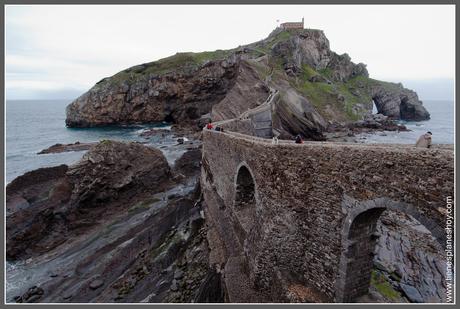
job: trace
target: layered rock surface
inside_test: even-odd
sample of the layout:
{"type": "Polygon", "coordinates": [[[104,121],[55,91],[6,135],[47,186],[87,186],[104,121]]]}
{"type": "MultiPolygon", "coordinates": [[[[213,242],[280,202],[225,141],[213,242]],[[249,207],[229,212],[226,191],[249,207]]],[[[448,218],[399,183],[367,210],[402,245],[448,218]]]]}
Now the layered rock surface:
{"type": "Polygon", "coordinates": [[[197,64],[195,58],[187,54],[178,54],[161,66],[157,62],[138,66],[121,72],[110,78],[103,79],[92,88],[67,107],[66,125],[70,127],[84,127],[117,124],[142,123],[167,121],[175,123],[186,124],[209,112],[213,104],[218,103],[232,86],[238,73],[238,58],[230,57],[222,60],[210,61],[197,64]]]}
{"type": "Polygon", "coordinates": [[[35,170],[13,180],[6,188],[7,202],[7,213],[6,248],[8,260],[24,259],[44,253],[64,242],[75,234],[88,229],[114,214],[127,207],[126,200],[132,203],[148,194],[161,191],[171,185],[170,178],[171,174],[169,166],[160,150],[150,148],[137,143],[126,143],[111,141],[104,141],[94,146],[76,165],[69,167],[65,165],[35,170]]]}
{"type": "Polygon", "coordinates": [[[224,291],[220,283],[220,275],[208,267],[208,249],[205,237],[206,231],[201,212],[200,187],[198,183],[201,153],[199,144],[189,143],[187,150],[171,168],[160,151],[137,143],[126,143],[111,141],[103,141],[95,146],[75,165],[40,169],[27,173],[11,182],[7,188],[7,255],[9,263],[16,264],[7,274],[7,284],[15,286],[8,289],[7,301],[31,303],[40,302],[218,302],[224,301],[224,291]]]}
{"type": "Polygon", "coordinates": [[[402,294],[411,302],[426,302],[433,303],[446,302],[446,291],[445,280],[446,260],[441,244],[438,243],[427,229],[412,217],[399,212],[391,211],[386,211],[382,217],[378,225],[378,233],[381,235],[376,249],[375,265],[377,269],[385,274],[395,290],[402,294]]]}

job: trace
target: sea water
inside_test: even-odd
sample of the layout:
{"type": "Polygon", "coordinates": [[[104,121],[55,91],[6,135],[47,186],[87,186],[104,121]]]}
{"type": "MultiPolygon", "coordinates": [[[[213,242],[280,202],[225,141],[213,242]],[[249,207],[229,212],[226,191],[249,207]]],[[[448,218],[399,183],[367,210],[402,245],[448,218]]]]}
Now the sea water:
{"type": "MultiPolygon", "coordinates": [[[[429,131],[433,133],[432,138],[433,144],[454,144],[454,101],[431,100],[427,100],[422,102],[423,104],[430,114],[430,119],[425,121],[413,121],[409,122],[405,121],[399,121],[398,123],[403,125],[411,131],[403,132],[395,132],[389,131],[361,134],[357,136],[360,142],[369,143],[385,143],[408,144],[415,144],[415,143],[419,136],[429,131]]],[[[376,111],[374,107],[374,114],[376,111]]]]}
{"type": "MultiPolygon", "coordinates": [[[[113,126],[93,128],[66,128],[65,123],[65,109],[71,100],[20,100],[14,101],[6,100],[6,182],[8,183],[18,176],[37,168],[55,166],[61,164],[72,164],[79,160],[86,151],[55,153],[57,154],[36,154],[40,151],[57,143],[65,144],[78,142],[94,142],[107,139],[126,141],[135,141],[146,142],[144,138],[140,137],[140,132],[153,127],[163,127],[168,128],[168,124],[164,123],[128,126],[113,126]]],[[[154,138],[149,141],[154,144],[158,141],[154,138]]],[[[176,143],[172,139],[170,143],[176,143]]]]}
{"type": "MultiPolygon", "coordinates": [[[[72,164],[82,157],[85,151],[48,154],[37,155],[38,152],[57,143],[64,144],[78,142],[93,142],[105,139],[132,141],[146,141],[138,135],[144,130],[156,126],[165,126],[166,124],[156,124],[137,126],[89,128],[65,128],[65,108],[71,100],[53,100],[41,101],[35,100],[13,101],[7,100],[6,105],[6,183],[28,171],[43,167],[55,166],[61,164],[72,164]]],[[[454,144],[454,105],[452,101],[424,101],[424,105],[431,115],[431,119],[426,121],[412,122],[400,122],[412,131],[406,132],[378,132],[374,134],[362,134],[358,136],[359,140],[366,143],[402,143],[413,144],[419,136],[427,131],[431,131],[433,135],[433,143],[454,144]]],[[[154,138],[150,143],[160,143],[154,138]]]]}

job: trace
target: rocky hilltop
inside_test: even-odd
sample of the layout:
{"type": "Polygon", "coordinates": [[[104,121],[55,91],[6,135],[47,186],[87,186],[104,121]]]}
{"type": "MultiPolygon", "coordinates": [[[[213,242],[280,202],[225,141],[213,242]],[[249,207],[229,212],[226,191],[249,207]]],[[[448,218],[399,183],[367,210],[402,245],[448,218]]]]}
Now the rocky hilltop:
{"type": "Polygon", "coordinates": [[[272,88],[279,91],[278,108],[273,113],[282,121],[276,121],[278,130],[288,136],[300,133],[311,139],[321,139],[330,126],[343,126],[362,119],[371,112],[374,102],[379,113],[394,119],[413,120],[429,120],[429,115],[414,91],[405,88],[400,84],[384,82],[370,78],[365,64],[355,64],[347,54],[340,55],[330,50],[329,42],[323,31],[311,29],[297,30],[286,30],[276,29],[264,40],[230,50],[198,53],[179,53],[170,57],[130,68],[103,79],[67,107],[66,125],[70,127],[83,127],[165,121],[196,130],[204,119],[220,120],[233,118],[265,102],[272,88]]]}

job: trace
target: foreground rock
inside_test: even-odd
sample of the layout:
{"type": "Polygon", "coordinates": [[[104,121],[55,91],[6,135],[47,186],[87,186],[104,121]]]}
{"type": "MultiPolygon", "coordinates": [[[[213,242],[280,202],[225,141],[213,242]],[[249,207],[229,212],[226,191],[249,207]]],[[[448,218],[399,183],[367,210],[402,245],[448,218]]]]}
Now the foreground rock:
{"type": "Polygon", "coordinates": [[[12,292],[8,290],[7,301],[28,302],[221,302],[226,298],[219,274],[208,267],[208,249],[205,237],[206,229],[201,213],[201,196],[198,182],[201,154],[199,146],[194,144],[182,145],[188,149],[171,171],[160,152],[136,143],[125,143],[105,141],[92,148],[77,165],[69,167],[62,166],[34,171],[17,178],[8,187],[8,238],[7,242],[9,259],[18,261],[18,267],[7,274],[7,282],[21,285],[12,292]],[[30,211],[27,218],[25,210],[36,210],[40,198],[45,205],[42,210],[48,214],[48,220],[41,220],[30,211]],[[67,190],[59,195],[65,198],[58,199],[56,187],[59,182],[67,183],[67,190]],[[20,232],[12,224],[13,220],[23,226],[28,237],[17,237],[20,232]],[[66,226],[57,224],[55,217],[65,218],[66,226]],[[31,204],[19,206],[21,197],[31,204]],[[27,262],[22,264],[17,260],[26,258],[27,262]]]}
{"type": "Polygon", "coordinates": [[[161,191],[170,186],[171,173],[168,164],[161,151],[135,143],[126,143],[110,141],[103,141],[91,149],[76,165],[68,167],[64,165],[57,167],[45,168],[30,172],[13,180],[6,188],[7,208],[6,250],[8,260],[23,259],[46,252],[64,242],[69,238],[120,212],[128,207],[127,200],[131,203],[148,194],[161,191]]]}
{"type": "Polygon", "coordinates": [[[396,292],[407,298],[409,302],[414,302],[419,303],[423,302],[434,303],[446,302],[446,291],[445,280],[446,260],[442,246],[437,242],[428,230],[415,219],[400,212],[390,211],[386,211],[382,217],[377,227],[380,237],[376,250],[375,264],[378,270],[386,279],[391,285],[396,292]]]}
{"type": "Polygon", "coordinates": [[[81,143],[77,141],[78,142],[76,142],[72,144],[60,144],[60,143],[53,145],[48,148],[44,149],[41,151],[36,154],[63,153],[61,152],[77,151],[83,151],[88,150],[93,146],[97,144],[97,142],[85,143],[81,143]]]}
{"type": "Polygon", "coordinates": [[[165,157],[160,150],[153,148],[144,146],[138,143],[125,143],[106,140],[101,142],[94,148],[90,152],[86,153],[78,163],[70,167],[67,176],[73,185],[71,200],[72,205],[76,205],[80,208],[87,207],[95,208],[100,204],[109,201],[116,201],[122,199],[129,199],[144,192],[163,191],[166,187],[170,186],[169,180],[171,176],[170,169],[165,157]]]}

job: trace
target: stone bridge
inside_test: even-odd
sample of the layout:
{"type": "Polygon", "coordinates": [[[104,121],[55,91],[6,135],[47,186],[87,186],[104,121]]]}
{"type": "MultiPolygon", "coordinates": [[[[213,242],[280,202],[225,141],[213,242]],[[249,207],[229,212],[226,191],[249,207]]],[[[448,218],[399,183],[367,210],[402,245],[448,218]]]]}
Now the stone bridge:
{"type": "Polygon", "coordinates": [[[375,232],[376,223],[383,210],[392,209],[409,214],[423,224],[441,244],[445,245],[446,198],[454,195],[454,150],[447,148],[422,149],[407,145],[373,145],[318,142],[295,144],[291,141],[282,141],[273,145],[271,140],[257,137],[248,118],[221,122],[224,132],[203,130],[202,187],[205,203],[205,215],[209,229],[208,240],[211,250],[210,261],[221,269],[229,302],[277,302],[292,301],[289,296],[292,290],[301,291],[310,302],[351,302],[368,291],[376,241],[379,236],[375,232]]]}

